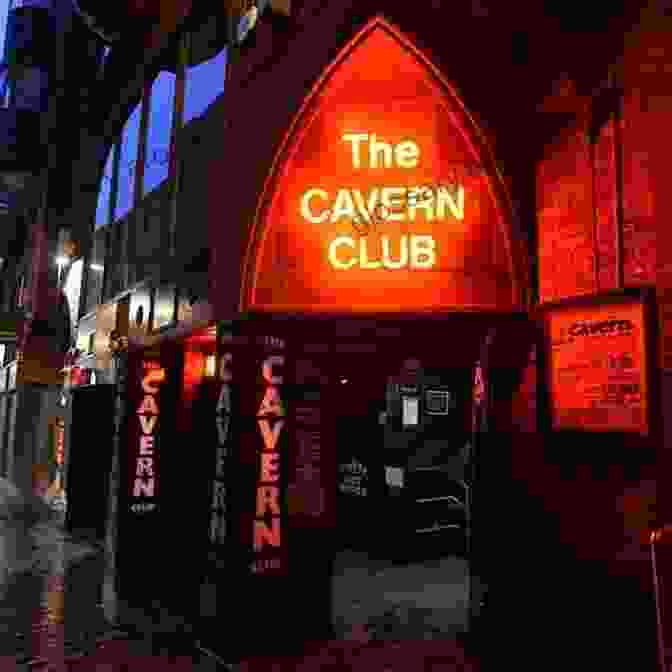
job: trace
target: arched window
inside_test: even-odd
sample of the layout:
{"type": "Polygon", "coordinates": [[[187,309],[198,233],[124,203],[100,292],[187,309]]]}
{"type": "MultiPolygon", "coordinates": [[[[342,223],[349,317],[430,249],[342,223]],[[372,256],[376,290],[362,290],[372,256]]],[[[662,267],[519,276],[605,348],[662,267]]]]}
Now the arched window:
{"type": "MultiPolygon", "coordinates": [[[[187,67],[185,73],[184,115],[183,120],[185,124],[193,119],[202,115],[216,98],[224,92],[227,56],[227,50],[224,48],[212,57],[194,66],[187,67]]],[[[199,33],[192,35],[192,41],[198,39],[199,33]]]]}
{"type": "Polygon", "coordinates": [[[150,192],[168,177],[171,133],[172,128],[176,77],[172,72],[161,71],[153,82],[150,93],[147,136],[143,182],[143,194],[150,192]]]}
{"type": "Polygon", "coordinates": [[[111,194],[112,177],[114,153],[114,145],[109,151],[99,189],[98,196],[95,220],[95,230],[109,223],[109,209],[111,194]]]}
{"type": "Polygon", "coordinates": [[[8,18],[9,4],[6,0],[0,2],[0,48],[3,54],[5,53],[5,42],[8,18]]]}
{"type": "Polygon", "coordinates": [[[127,120],[121,135],[118,185],[114,213],[114,220],[116,221],[124,216],[132,209],[133,205],[135,178],[137,171],[137,164],[141,110],[141,104],[138,103],[127,120]]]}

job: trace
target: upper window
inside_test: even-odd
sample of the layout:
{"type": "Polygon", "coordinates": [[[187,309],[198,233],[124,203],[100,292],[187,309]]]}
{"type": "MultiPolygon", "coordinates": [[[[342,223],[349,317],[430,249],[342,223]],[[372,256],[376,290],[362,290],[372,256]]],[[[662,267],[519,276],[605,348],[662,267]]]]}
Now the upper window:
{"type": "Polygon", "coordinates": [[[133,207],[134,190],[138,149],[139,132],[141,111],[141,104],[138,103],[126,122],[121,136],[118,187],[114,212],[115,221],[126,215],[133,207]]]}
{"type": "Polygon", "coordinates": [[[183,120],[185,124],[197,117],[202,115],[216,98],[224,92],[227,53],[226,48],[222,50],[208,60],[203,61],[197,65],[186,68],[185,77],[184,116],[183,120]]]}
{"type": "Polygon", "coordinates": [[[0,64],[0,107],[8,109],[11,95],[11,83],[9,77],[9,71],[6,64],[0,64]]]}
{"type": "Polygon", "coordinates": [[[12,82],[13,94],[13,106],[19,110],[25,110],[38,112],[44,109],[44,103],[46,102],[47,84],[47,74],[43,69],[36,67],[23,68],[21,76],[12,82]]]}
{"type": "Polygon", "coordinates": [[[51,8],[51,0],[12,0],[11,5],[11,9],[17,9],[25,7],[39,7],[47,9],[51,8]]]}
{"type": "Polygon", "coordinates": [[[109,151],[99,189],[95,221],[95,230],[109,223],[109,207],[111,194],[112,176],[114,153],[114,145],[109,151]]]}
{"type": "Polygon", "coordinates": [[[149,105],[149,112],[143,183],[143,194],[148,193],[168,177],[171,133],[175,93],[175,74],[163,71],[159,74],[152,84],[149,105]]]}
{"type": "Polygon", "coordinates": [[[0,0],[0,48],[4,54],[5,44],[5,38],[7,26],[8,12],[9,9],[7,0],[0,0]]]}

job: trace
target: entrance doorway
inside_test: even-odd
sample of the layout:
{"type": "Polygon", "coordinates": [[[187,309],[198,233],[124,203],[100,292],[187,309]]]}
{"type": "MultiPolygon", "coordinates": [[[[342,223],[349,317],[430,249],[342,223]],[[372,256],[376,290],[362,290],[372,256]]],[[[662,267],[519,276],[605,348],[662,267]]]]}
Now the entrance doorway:
{"type": "Polygon", "coordinates": [[[403,330],[387,329],[372,342],[335,342],[331,350],[336,437],[336,521],[331,593],[331,621],[337,639],[365,638],[382,639],[452,639],[467,628],[469,567],[466,552],[469,518],[466,473],[469,454],[472,366],[469,360],[457,367],[440,347],[404,337],[403,330]]]}
{"type": "Polygon", "coordinates": [[[209,487],[203,487],[204,516],[200,534],[207,542],[199,614],[213,646],[218,646],[224,619],[236,633],[236,647],[252,652],[257,646],[259,603],[292,604],[294,618],[279,625],[267,646],[288,649],[310,640],[343,639],[452,640],[467,628],[471,579],[466,536],[470,530],[471,401],[474,372],[485,336],[494,325],[508,326],[517,315],[453,314],[449,315],[328,318],[303,316],[253,315],[239,325],[222,324],[217,338],[217,365],[208,379],[206,356],[192,362],[185,354],[182,398],[183,432],[198,430],[213,450],[207,457],[209,487]],[[232,610],[224,596],[243,587],[249,596],[232,610]],[[222,541],[218,537],[221,517],[227,522],[222,541]],[[259,528],[268,532],[255,548],[259,528]],[[203,401],[198,411],[189,394],[203,401]],[[277,464],[270,473],[264,465],[277,464]]]}

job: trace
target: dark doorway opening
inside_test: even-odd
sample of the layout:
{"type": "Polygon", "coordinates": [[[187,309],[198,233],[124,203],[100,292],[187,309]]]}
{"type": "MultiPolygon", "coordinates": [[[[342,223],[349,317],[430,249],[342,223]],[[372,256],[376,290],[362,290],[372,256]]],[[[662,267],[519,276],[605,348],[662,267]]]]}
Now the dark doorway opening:
{"type": "Polygon", "coordinates": [[[72,533],[102,541],[105,535],[109,487],[109,477],[112,461],[112,444],[114,432],[114,401],[115,385],[94,385],[74,389],[72,397],[72,416],[66,485],[68,503],[66,517],[66,528],[72,533]]]}
{"type": "Polygon", "coordinates": [[[330,356],[335,414],[336,491],[334,549],[331,585],[331,624],[337,639],[365,637],[376,639],[451,639],[467,629],[469,568],[467,554],[468,497],[465,476],[469,451],[472,361],[456,367],[438,344],[424,344],[406,328],[380,330],[374,341],[334,341],[330,356]]]}

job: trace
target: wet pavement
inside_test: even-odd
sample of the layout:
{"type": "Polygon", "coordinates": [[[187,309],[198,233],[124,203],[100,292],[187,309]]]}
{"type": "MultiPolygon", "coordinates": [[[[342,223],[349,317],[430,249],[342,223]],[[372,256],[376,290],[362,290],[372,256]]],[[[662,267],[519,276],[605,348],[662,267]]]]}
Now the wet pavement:
{"type": "Polygon", "coordinates": [[[18,669],[55,668],[69,659],[73,659],[94,648],[97,638],[114,635],[114,630],[104,617],[98,588],[103,560],[102,553],[93,546],[70,541],[55,522],[41,523],[29,528],[20,523],[3,521],[0,526],[0,653],[14,658],[18,669]]]}
{"type": "Polygon", "coordinates": [[[63,532],[57,520],[28,527],[20,522],[0,521],[0,672],[32,670],[87,672],[115,672],[154,669],[212,671],[225,668],[210,659],[199,655],[191,643],[175,637],[172,642],[134,633],[109,618],[110,605],[106,605],[103,596],[106,561],[102,549],[92,544],[75,541],[63,532]]]}
{"type": "Polygon", "coordinates": [[[461,647],[454,641],[424,641],[421,634],[416,641],[409,641],[408,621],[393,612],[386,614],[387,622],[374,629],[353,630],[345,640],[307,643],[304,655],[280,660],[261,657],[230,666],[199,650],[190,636],[179,626],[151,633],[142,628],[133,630],[126,618],[122,627],[118,607],[106,593],[106,559],[102,548],[69,538],[57,519],[28,527],[25,523],[0,521],[0,672],[52,671],[57,672],[130,672],[150,670],[181,672],[207,672],[230,669],[251,672],[258,670],[316,670],[335,669],[373,671],[443,670],[447,672],[476,669],[465,658],[461,647]]]}

